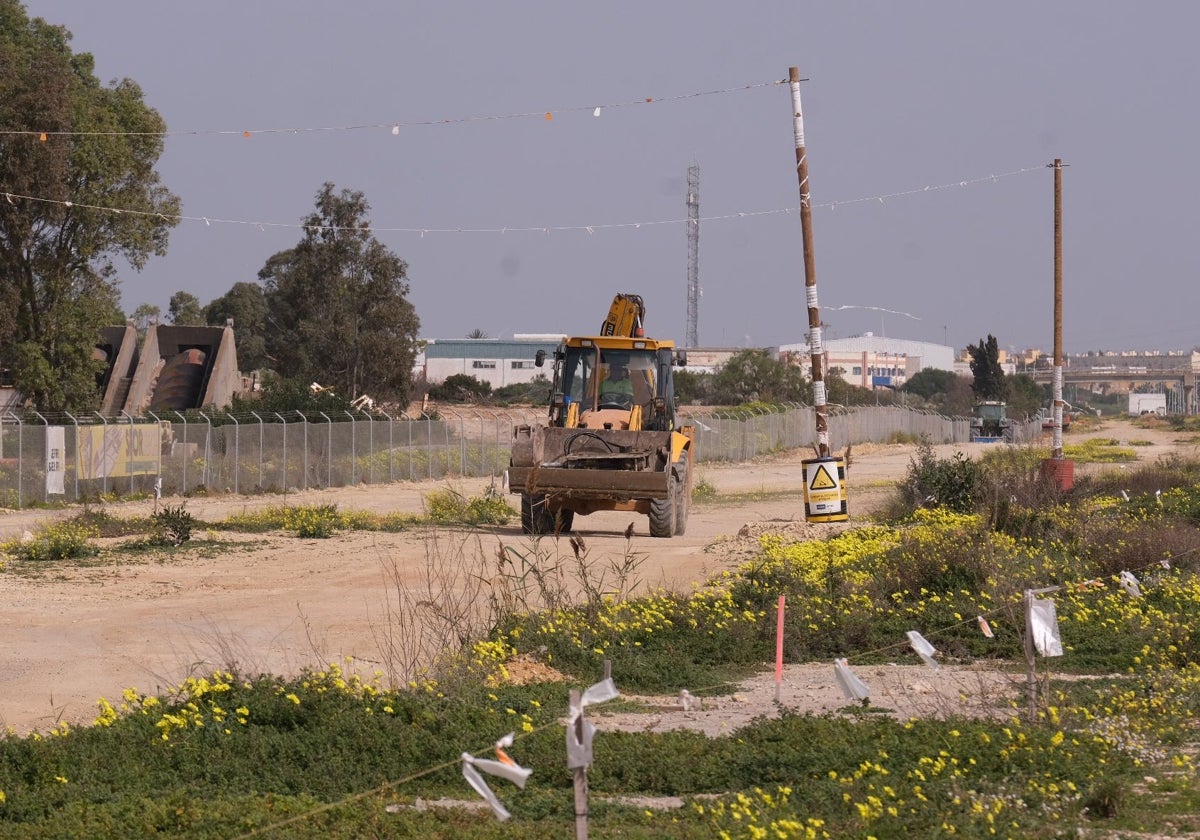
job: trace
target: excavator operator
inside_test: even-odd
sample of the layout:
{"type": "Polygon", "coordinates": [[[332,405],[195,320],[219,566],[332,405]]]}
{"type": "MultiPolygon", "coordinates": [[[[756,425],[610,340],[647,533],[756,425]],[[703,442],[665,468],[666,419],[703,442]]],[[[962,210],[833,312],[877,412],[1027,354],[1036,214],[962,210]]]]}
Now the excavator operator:
{"type": "Polygon", "coordinates": [[[632,404],[633,392],[633,384],[629,377],[628,371],[625,365],[618,363],[614,363],[609,366],[607,377],[600,383],[600,403],[614,403],[627,406],[632,404]]]}

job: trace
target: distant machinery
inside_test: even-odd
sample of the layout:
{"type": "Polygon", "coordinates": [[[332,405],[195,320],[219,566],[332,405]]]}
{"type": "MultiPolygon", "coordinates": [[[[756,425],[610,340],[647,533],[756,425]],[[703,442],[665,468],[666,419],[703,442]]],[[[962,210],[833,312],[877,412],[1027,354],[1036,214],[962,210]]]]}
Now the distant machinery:
{"type": "Polygon", "coordinates": [[[688,168],[688,194],[687,198],[688,218],[687,240],[688,244],[688,270],[687,321],[684,348],[694,348],[699,346],[698,327],[698,304],[700,293],[698,270],[698,252],[700,219],[699,214],[699,165],[694,163],[688,168]]]}

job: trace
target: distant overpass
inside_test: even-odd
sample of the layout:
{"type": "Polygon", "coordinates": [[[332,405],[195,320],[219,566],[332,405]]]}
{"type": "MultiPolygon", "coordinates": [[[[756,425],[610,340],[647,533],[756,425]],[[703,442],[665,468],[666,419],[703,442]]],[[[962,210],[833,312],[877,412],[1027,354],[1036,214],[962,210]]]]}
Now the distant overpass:
{"type": "MultiPolygon", "coordinates": [[[[1100,383],[1147,383],[1151,382],[1182,383],[1188,386],[1194,385],[1196,372],[1189,366],[1162,367],[1097,365],[1085,367],[1063,367],[1063,384],[1100,383]]],[[[1041,384],[1052,384],[1054,372],[1050,369],[1043,370],[1019,370],[1018,373],[1025,373],[1041,384]]]]}

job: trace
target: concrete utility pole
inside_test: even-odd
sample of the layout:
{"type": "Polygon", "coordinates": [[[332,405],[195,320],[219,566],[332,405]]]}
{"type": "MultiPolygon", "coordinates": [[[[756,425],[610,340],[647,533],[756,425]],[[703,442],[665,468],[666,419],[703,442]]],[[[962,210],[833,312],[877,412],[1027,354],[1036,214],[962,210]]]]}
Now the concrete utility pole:
{"type": "Polygon", "coordinates": [[[792,66],[789,70],[789,81],[792,99],[796,157],[800,196],[800,216],[801,220],[810,356],[811,361],[818,456],[822,458],[830,457],[826,394],[824,379],[822,330],[818,306],[811,212],[811,198],[808,173],[800,92],[800,78],[798,68],[792,66]]]}
{"type": "Polygon", "coordinates": [[[1062,340],[1063,320],[1062,209],[1062,159],[1056,159],[1052,165],[1054,172],[1054,302],[1053,325],[1054,330],[1053,413],[1053,428],[1052,457],[1057,460],[1063,459],[1062,418],[1064,405],[1063,394],[1063,344],[1062,340]]]}
{"type": "Polygon", "coordinates": [[[698,272],[698,249],[700,224],[699,211],[699,165],[694,163],[689,167],[687,176],[688,190],[687,206],[688,210],[688,269],[687,322],[685,348],[695,348],[699,346],[698,327],[698,311],[700,292],[698,272]]]}

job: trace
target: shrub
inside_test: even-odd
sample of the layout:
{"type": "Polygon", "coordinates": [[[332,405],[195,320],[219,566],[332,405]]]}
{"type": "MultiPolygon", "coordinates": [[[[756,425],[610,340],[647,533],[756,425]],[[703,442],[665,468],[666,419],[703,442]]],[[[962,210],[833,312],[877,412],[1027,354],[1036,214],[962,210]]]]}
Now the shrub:
{"type": "Polygon", "coordinates": [[[516,513],[496,488],[490,488],[481,496],[469,499],[457,491],[448,488],[430,493],[425,498],[425,505],[428,517],[435,523],[441,524],[495,525],[506,524],[516,513]]]}
{"type": "Polygon", "coordinates": [[[175,507],[167,506],[152,515],[153,538],[157,543],[178,546],[191,539],[191,535],[196,522],[192,514],[186,511],[183,504],[175,507]]]}
{"type": "Polygon", "coordinates": [[[704,502],[711,501],[716,498],[718,492],[715,486],[705,478],[698,478],[693,487],[693,492],[692,499],[696,502],[704,502]]]}
{"type": "Polygon", "coordinates": [[[928,439],[924,438],[910,462],[905,482],[901,487],[901,497],[910,510],[927,506],[939,507],[961,513],[967,513],[973,511],[980,494],[982,471],[980,466],[960,452],[947,459],[938,459],[928,439]]]}
{"type": "Polygon", "coordinates": [[[317,538],[322,539],[331,537],[339,528],[344,526],[343,518],[339,515],[335,503],[326,505],[300,506],[286,509],[288,512],[284,519],[284,529],[295,531],[297,537],[309,539],[317,538]]]}
{"type": "Polygon", "coordinates": [[[31,539],[10,541],[0,546],[0,550],[22,561],[36,562],[68,559],[94,556],[98,551],[91,541],[96,535],[96,531],[87,525],[72,521],[65,521],[41,526],[31,539]]]}

